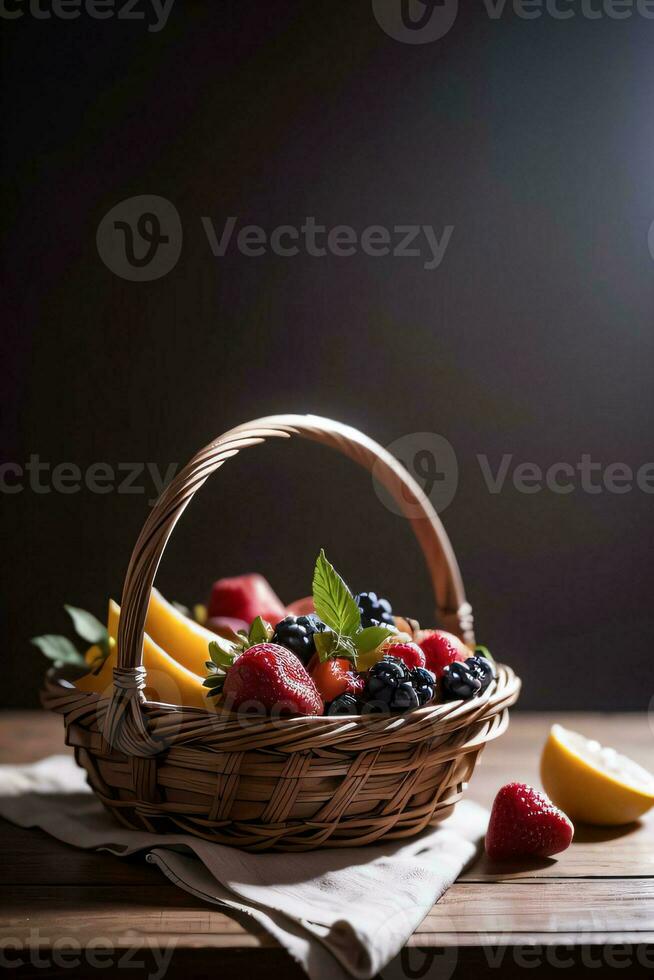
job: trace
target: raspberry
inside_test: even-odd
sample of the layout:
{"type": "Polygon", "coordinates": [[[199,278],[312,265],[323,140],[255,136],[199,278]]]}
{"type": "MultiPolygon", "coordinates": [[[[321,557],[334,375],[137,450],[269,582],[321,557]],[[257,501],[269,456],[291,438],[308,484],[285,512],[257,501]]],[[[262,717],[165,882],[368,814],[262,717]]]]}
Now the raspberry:
{"type": "Polygon", "coordinates": [[[409,668],[426,667],[426,659],[424,654],[420,647],[416,644],[411,642],[405,643],[389,643],[383,648],[388,655],[401,659],[409,668]]]}
{"type": "Polygon", "coordinates": [[[457,661],[464,662],[470,655],[470,651],[460,639],[453,634],[440,630],[434,630],[422,635],[418,642],[425,655],[427,668],[440,678],[446,666],[457,661]]]}

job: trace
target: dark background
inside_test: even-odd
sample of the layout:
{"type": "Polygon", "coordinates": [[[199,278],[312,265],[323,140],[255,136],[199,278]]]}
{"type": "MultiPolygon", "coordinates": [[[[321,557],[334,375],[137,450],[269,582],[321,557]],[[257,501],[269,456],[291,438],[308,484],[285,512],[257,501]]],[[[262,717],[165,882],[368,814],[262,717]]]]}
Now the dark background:
{"type": "MultiPolygon", "coordinates": [[[[202,444],[238,422],[279,411],[313,412],[352,423],[383,443],[423,430],[440,433],[454,445],[459,465],[459,491],[444,515],[475,610],[479,637],[524,677],[522,708],[646,708],[652,693],[652,497],[637,489],[624,493],[519,494],[508,480],[501,494],[488,493],[475,455],[486,453],[495,469],[504,453],[545,466],[591,453],[594,461],[638,466],[652,460],[654,263],[646,241],[654,213],[654,21],[520,19],[509,11],[493,22],[479,3],[465,4],[449,34],[430,45],[399,44],[379,29],[368,1],[176,3],[165,29],[149,34],[143,22],[20,19],[3,23],[3,163],[5,248],[2,413],[4,460],[24,464],[33,452],[49,463],[183,462],[202,444]],[[200,221],[202,215],[260,225],[301,224],[307,215],[331,225],[454,224],[455,231],[441,268],[427,272],[419,259],[351,257],[212,256],[200,221]],[[94,237],[101,218],[116,203],[137,194],[160,194],[178,207],[185,233],[181,259],[167,276],[152,282],[129,282],[111,273],[98,256],[94,237]]],[[[167,596],[188,602],[204,597],[214,577],[258,569],[286,600],[308,592],[313,561],[321,544],[354,588],[376,588],[428,624],[432,605],[421,556],[405,522],[381,506],[365,473],[326,450],[302,443],[265,446],[228,464],[195,500],[173,538],[157,580],[167,596]]],[[[67,629],[64,601],[103,612],[108,595],[118,598],[130,550],[149,508],[150,482],[141,494],[2,493],[3,704],[34,706],[44,662],[27,637],[67,629]]]]}

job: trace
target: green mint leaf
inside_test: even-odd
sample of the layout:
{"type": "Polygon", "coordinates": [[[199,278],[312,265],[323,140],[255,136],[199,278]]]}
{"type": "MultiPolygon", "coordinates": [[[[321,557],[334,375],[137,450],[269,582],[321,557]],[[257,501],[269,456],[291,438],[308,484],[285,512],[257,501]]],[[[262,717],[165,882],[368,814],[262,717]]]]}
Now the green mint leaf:
{"type": "Polygon", "coordinates": [[[332,632],[314,633],[314,640],[319,659],[322,662],[334,657],[341,657],[353,660],[356,665],[357,650],[354,643],[350,637],[345,636],[332,632]]]}
{"type": "Polygon", "coordinates": [[[248,642],[251,645],[268,642],[272,639],[273,633],[273,628],[270,623],[257,616],[252,623],[249,631],[248,642]]]}
{"type": "Polygon", "coordinates": [[[352,637],[360,628],[360,613],[352,594],[343,580],[328,561],[322,548],[315,566],[313,581],[313,599],[316,612],[322,621],[338,635],[352,637]]]}
{"type": "Polygon", "coordinates": [[[82,609],[65,604],[64,608],[71,618],[76,633],[84,640],[93,645],[107,645],[108,641],[108,633],[105,625],[98,620],[94,615],[82,609]]]}
{"type": "Polygon", "coordinates": [[[79,652],[67,637],[58,635],[44,635],[32,638],[30,642],[34,645],[47,657],[53,661],[57,665],[72,665],[84,667],[88,669],[84,656],[79,652]]]}
{"type": "Polygon", "coordinates": [[[495,662],[494,658],[488,649],[488,648],[482,645],[475,645],[474,651],[476,655],[480,655],[488,659],[491,663],[495,662]]]}
{"type": "Polygon", "coordinates": [[[354,640],[358,653],[364,654],[372,651],[392,635],[396,634],[397,630],[393,627],[386,625],[379,625],[366,628],[357,633],[354,640]]]}

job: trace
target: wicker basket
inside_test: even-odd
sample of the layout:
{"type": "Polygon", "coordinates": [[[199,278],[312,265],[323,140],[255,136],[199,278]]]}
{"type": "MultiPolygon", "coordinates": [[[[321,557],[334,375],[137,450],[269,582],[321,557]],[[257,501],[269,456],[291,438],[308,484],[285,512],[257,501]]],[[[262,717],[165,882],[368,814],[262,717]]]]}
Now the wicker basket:
{"type": "Polygon", "coordinates": [[[452,812],[486,742],[501,735],[508,725],[508,709],[518,697],[520,682],[508,666],[498,665],[498,676],[482,697],[468,701],[429,705],[401,716],[259,718],[246,720],[224,712],[149,702],[144,698],[145,671],[141,664],[143,635],[151,587],[169,535],[194,494],[228,458],[267,439],[297,435],[333,447],[375,473],[405,513],[422,548],[433,584],[440,623],[474,645],[472,610],[465,597],[456,560],[438,516],[417,483],[387,451],[351,427],[313,416],[280,415],[262,419],[234,428],[197,453],[163,493],[147,518],[132,554],[124,583],[113,691],[107,697],[81,692],[55,670],[48,673],[42,693],[44,706],[64,715],[67,738],[99,799],[125,826],[159,832],[184,831],[213,841],[252,850],[294,850],[361,845],[376,841],[413,835],[452,812]]]}

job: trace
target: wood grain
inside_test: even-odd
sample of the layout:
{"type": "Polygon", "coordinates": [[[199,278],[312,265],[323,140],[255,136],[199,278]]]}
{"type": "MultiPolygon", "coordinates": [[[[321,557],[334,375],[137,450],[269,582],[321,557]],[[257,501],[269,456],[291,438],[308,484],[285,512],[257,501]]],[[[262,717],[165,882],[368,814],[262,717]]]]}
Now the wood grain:
{"type": "MultiPolygon", "coordinates": [[[[498,962],[491,962],[497,948],[541,945],[546,948],[574,946],[578,955],[590,948],[612,949],[623,943],[645,951],[640,962],[630,965],[629,976],[652,972],[654,957],[647,963],[645,943],[654,943],[654,814],[638,824],[622,828],[578,828],[572,848],[556,859],[495,866],[482,853],[426,917],[408,944],[412,949],[457,949],[457,967],[498,977],[498,962]]],[[[29,944],[36,923],[43,937],[74,936],[82,943],[100,935],[108,937],[117,949],[136,944],[175,945],[177,970],[187,980],[208,966],[202,956],[218,949],[221,977],[247,974],[251,980],[276,967],[290,976],[300,975],[268,936],[251,923],[220,913],[162,880],[158,871],[142,862],[83,852],[54,841],[42,832],[21,830],[3,822],[0,849],[5,887],[0,895],[1,932],[29,944]]],[[[488,806],[500,785],[514,778],[538,784],[538,755],[552,720],[601,738],[645,765],[652,765],[654,733],[644,715],[532,715],[516,713],[504,738],[486,748],[466,796],[488,806]]],[[[63,749],[59,718],[39,713],[0,714],[0,762],[36,759],[63,749]]],[[[515,957],[501,968],[502,978],[517,975],[515,957]]]]}

